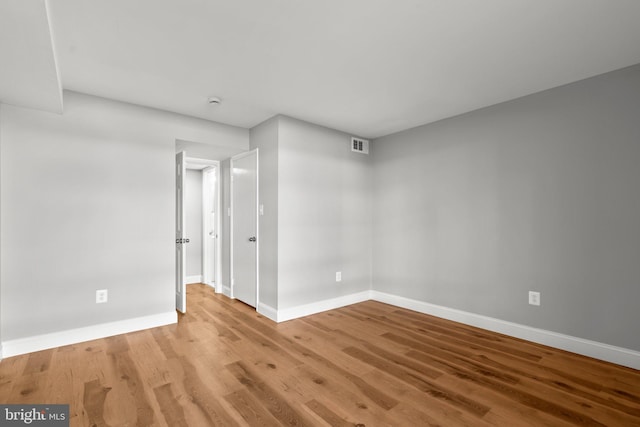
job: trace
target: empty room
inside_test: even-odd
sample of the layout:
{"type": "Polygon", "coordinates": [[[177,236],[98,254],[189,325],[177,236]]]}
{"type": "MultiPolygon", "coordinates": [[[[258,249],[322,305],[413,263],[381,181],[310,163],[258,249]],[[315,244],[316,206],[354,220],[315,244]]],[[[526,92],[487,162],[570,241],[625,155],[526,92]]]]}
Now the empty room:
{"type": "Polygon", "coordinates": [[[631,0],[0,0],[0,426],[640,426],[640,2],[631,0]]]}

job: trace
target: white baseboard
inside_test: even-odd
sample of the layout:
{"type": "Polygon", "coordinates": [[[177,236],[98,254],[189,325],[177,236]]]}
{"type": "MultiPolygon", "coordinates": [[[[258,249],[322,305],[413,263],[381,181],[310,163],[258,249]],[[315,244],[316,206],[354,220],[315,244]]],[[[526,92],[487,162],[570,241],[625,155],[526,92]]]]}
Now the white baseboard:
{"type": "Polygon", "coordinates": [[[277,310],[276,318],[275,322],[282,322],[338,308],[365,301],[370,300],[370,291],[365,291],[354,294],[352,294],[302,305],[280,310],[277,310]]]}
{"type": "Polygon", "coordinates": [[[377,301],[423,313],[473,326],[533,342],[564,350],[640,370],[640,352],[550,331],[531,327],[498,319],[424,302],[377,291],[371,291],[371,299],[377,301]]]}
{"type": "Polygon", "coordinates": [[[274,322],[278,322],[278,314],[276,309],[263,303],[259,303],[257,308],[257,312],[274,321],[274,322]]]}
{"type": "Polygon", "coordinates": [[[177,323],[177,315],[175,311],[163,313],[119,321],[106,323],[52,333],[6,341],[2,343],[4,357],[9,357],[52,348],[73,344],[141,330],[177,323]]]}
{"type": "Polygon", "coordinates": [[[203,281],[202,284],[211,288],[216,292],[217,287],[216,287],[215,283],[212,282],[208,283],[203,281]]]}
{"type": "Polygon", "coordinates": [[[186,276],[185,283],[186,284],[191,284],[202,283],[202,275],[195,275],[193,276],[186,276]]]}
{"type": "MultiPolygon", "coordinates": [[[[282,322],[334,309],[369,300],[377,301],[496,332],[625,366],[640,370],[640,352],[632,350],[502,320],[377,291],[364,291],[357,293],[280,310],[262,303],[258,305],[257,312],[276,322],[282,322]]],[[[0,359],[32,352],[106,337],[176,323],[177,315],[175,311],[125,320],[8,341],[0,342],[0,359]]],[[[230,287],[221,286],[225,295],[230,296],[230,287]]]]}
{"type": "Polygon", "coordinates": [[[223,295],[227,296],[227,297],[231,298],[231,290],[229,286],[222,285],[222,291],[223,295]]]}
{"type": "Polygon", "coordinates": [[[222,283],[216,284],[214,283],[213,285],[216,293],[223,293],[224,291],[224,287],[225,287],[222,283]]]}

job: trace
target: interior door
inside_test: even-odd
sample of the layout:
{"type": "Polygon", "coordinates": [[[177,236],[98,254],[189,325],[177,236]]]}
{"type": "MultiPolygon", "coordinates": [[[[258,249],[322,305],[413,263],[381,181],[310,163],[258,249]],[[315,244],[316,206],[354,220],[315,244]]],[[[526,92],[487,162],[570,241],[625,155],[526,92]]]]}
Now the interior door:
{"type": "Polygon", "coordinates": [[[258,235],[258,156],[257,149],[231,158],[232,180],[232,259],[231,267],[232,279],[232,296],[256,308],[257,302],[258,283],[257,279],[258,245],[257,239],[258,235]]]}
{"type": "Polygon", "coordinates": [[[186,273],[185,269],[186,261],[186,256],[185,245],[188,241],[186,237],[184,208],[185,204],[185,196],[184,185],[186,169],[185,158],[185,152],[176,153],[176,276],[175,280],[176,294],[176,309],[182,313],[186,313],[186,273]]]}

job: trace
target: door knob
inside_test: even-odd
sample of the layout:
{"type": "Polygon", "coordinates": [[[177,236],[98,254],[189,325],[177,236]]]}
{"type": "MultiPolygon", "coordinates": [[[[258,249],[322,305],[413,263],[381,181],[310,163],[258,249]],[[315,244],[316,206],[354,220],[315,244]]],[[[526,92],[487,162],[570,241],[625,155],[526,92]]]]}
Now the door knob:
{"type": "Polygon", "coordinates": [[[254,236],[252,237],[250,237],[249,240],[250,242],[254,242],[256,241],[256,237],[254,236]]]}

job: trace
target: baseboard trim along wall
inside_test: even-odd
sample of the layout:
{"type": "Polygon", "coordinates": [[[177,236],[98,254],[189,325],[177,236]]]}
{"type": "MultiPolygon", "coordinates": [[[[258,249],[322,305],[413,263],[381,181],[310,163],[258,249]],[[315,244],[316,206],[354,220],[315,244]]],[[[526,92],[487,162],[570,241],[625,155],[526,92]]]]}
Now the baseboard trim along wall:
{"type": "MultiPolygon", "coordinates": [[[[257,312],[276,322],[283,322],[369,300],[380,302],[499,333],[636,369],[640,369],[640,352],[624,348],[584,339],[489,317],[377,291],[365,291],[353,294],[279,310],[259,302],[257,312]]],[[[172,324],[177,322],[176,311],[103,324],[8,341],[0,342],[0,359],[61,346],[172,324]]],[[[229,297],[230,289],[223,285],[223,293],[229,297]]]]}
{"type": "Polygon", "coordinates": [[[62,346],[73,344],[141,330],[173,324],[177,323],[177,313],[174,311],[119,321],[95,325],[30,337],[6,341],[2,343],[4,357],[9,357],[62,346]]]}
{"type": "Polygon", "coordinates": [[[265,304],[260,303],[257,310],[261,314],[276,322],[282,322],[321,312],[330,310],[365,301],[372,300],[476,327],[575,353],[601,360],[636,369],[640,369],[640,352],[580,338],[489,317],[394,295],[376,291],[362,292],[281,310],[277,310],[265,304]]]}
{"type": "Polygon", "coordinates": [[[193,276],[186,276],[185,283],[186,284],[195,284],[202,283],[202,275],[195,275],[193,276]]]}
{"type": "Polygon", "coordinates": [[[258,313],[266,317],[275,322],[278,322],[277,310],[272,307],[267,305],[263,303],[259,303],[257,309],[256,309],[258,313]]]}
{"type": "Polygon", "coordinates": [[[278,310],[264,304],[260,303],[258,308],[258,312],[277,322],[282,322],[334,309],[369,300],[370,298],[370,290],[343,296],[284,309],[278,310]]]}
{"type": "Polygon", "coordinates": [[[640,370],[640,352],[550,331],[531,327],[498,319],[437,305],[371,290],[371,299],[399,307],[477,327],[495,332],[583,355],[640,370]]]}
{"type": "Polygon", "coordinates": [[[215,283],[213,282],[207,283],[203,281],[202,284],[211,288],[217,293],[217,287],[215,283]]]}

